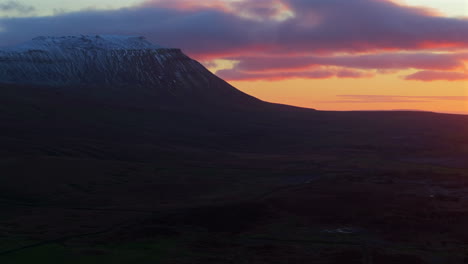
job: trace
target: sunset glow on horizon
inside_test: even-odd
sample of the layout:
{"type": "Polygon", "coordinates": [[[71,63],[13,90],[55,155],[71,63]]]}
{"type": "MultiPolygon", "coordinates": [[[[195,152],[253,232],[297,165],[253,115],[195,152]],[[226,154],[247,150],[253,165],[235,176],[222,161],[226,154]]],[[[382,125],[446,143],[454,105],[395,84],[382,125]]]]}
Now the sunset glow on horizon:
{"type": "Polygon", "coordinates": [[[151,41],[165,46],[182,48],[185,53],[201,62],[210,70],[240,90],[266,101],[325,110],[417,110],[468,114],[468,18],[468,3],[464,0],[345,0],[339,1],[317,0],[312,1],[300,0],[212,0],[206,1],[184,0],[169,1],[159,0],[139,1],[125,0],[85,1],[70,3],[65,1],[45,0],[39,5],[33,0],[0,2],[0,46],[12,45],[40,35],[89,34],[107,34],[144,35],[151,41]]]}

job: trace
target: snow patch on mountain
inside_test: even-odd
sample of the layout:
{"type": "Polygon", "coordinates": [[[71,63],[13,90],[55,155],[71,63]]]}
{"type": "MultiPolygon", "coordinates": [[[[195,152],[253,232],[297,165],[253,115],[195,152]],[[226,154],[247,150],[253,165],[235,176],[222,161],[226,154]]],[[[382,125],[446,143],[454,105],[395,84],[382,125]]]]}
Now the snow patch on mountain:
{"type": "Polygon", "coordinates": [[[0,83],[34,84],[60,86],[75,85],[108,85],[119,86],[123,85],[140,86],[148,86],[174,90],[174,83],[180,83],[180,89],[190,88],[192,79],[196,78],[198,83],[207,81],[207,71],[202,65],[186,56],[179,49],[165,48],[147,41],[144,37],[102,35],[88,36],[82,35],[80,36],[50,37],[38,37],[28,42],[12,47],[0,51],[0,83]]]}
{"type": "Polygon", "coordinates": [[[62,51],[73,49],[78,50],[126,50],[151,49],[161,49],[165,47],[147,41],[144,37],[134,36],[102,35],[96,35],[92,36],[88,35],[82,35],[80,36],[71,36],[55,37],[45,36],[37,37],[27,42],[14,47],[6,48],[4,52],[23,52],[32,50],[41,51],[63,50],[62,51]]]}

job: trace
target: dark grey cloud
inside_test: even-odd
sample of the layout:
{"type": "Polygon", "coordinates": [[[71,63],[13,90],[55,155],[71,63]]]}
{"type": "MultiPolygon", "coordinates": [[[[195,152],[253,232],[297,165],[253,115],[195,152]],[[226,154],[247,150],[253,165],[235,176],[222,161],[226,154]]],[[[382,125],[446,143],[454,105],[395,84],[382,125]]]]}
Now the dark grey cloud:
{"type": "MultiPolygon", "coordinates": [[[[243,53],[260,49],[265,52],[286,52],[293,53],[316,52],[366,52],[374,50],[406,50],[452,46],[468,47],[468,20],[462,19],[430,16],[421,10],[400,6],[388,1],[378,0],[284,0],[285,5],[290,7],[295,17],[281,22],[270,20],[250,20],[231,12],[214,8],[191,9],[187,10],[166,8],[155,6],[145,6],[109,11],[85,11],[59,15],[51,17],[12,19],[0,19],[0,23],[7,30],[1,34],[0,44],[8,44],[28,39],[38,34],[44,35],[56,35],[82,33],[106,33],[148,35],[152,40],[174,46],[181,47],[193,53],[243,53]]],[[[263,10],[256,5],[251,4],[254,12],[268,15],[271,11],[263,10]]],[[[250,1],[245,1],[243,9],[248,9],[250,1]]]]}
{"type": "Polygon", "coordinates": [[[15,1],[11,0],[13,1],[0,2],[0,11],[9,12],[13,11],[18,13],[25,14],[29,14],[35,11],[36,9],[35,7],[28,5],[23,4],[17,1],[15,1]]]}
{"type": "Polygon", "coordinates": [[[234,51],[248,46],[261,36],[247,36],[244,29],[252,26],[254,22],[241,19],[231,14],[227,14],[214,10],[208,10],[192,12],[171,9],[149,8],[133,8],[113,11],[99,11],[95,10],[70,13],[46,17],[14,18],[0,19],[0,25],[5,29],[0,34],[0,45],[9,45],[28,40],[38,35],[48,35],[103,34],[143,35],[157,43],[168,46],[182,48],[190,53],[199,54],[223,53],[229,51],[234,51]]]}

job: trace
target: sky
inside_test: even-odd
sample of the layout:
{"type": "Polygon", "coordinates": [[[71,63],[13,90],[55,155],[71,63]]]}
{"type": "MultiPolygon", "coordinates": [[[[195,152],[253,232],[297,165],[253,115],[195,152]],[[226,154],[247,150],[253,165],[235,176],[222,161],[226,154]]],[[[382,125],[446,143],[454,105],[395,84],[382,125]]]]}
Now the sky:
{"type": "Polygon", "coordinates": [[[242,91],[267,101],[326,110],[418,110],[468,114],[468,0],[203,0],[79,0],[0,0],[0,47],[13,45],[41,35],[112,34],[146,36],[150,41],[169,47],[180,47],[185,53],[201,62],[212,71],[242,91]]]}

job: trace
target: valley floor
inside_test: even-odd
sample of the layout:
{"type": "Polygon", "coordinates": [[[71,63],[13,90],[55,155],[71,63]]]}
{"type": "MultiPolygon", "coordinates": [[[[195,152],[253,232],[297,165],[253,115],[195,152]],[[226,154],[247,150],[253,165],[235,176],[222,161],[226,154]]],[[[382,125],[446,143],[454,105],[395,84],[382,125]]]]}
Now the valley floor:
{"type": "Polygon", "coordinates": [[[0,263],[310,263],[468,263],[468,169],[446,167],[425,163],[381,158],[365,155],[350,157],[329,154],[305,156],[255,155],[231,153],[229,158],[212,157],[194,164],[190,160],[167,156],[165,161],[154,163],[110,161],[47,156],[38,158],[7,159],[1,160],[0,239],[0,263]]]}
{"type": "Polygon", "coordinates": [[[468,264],[468,116],[410,112],[323,112],[259,103],[244,106],[212,105],[208,102],[186,105],[175,100],[165,105],[157,95],[138,94],[132,90],[66,89],[3,86],[0,104],[0,264],[47,263],[91,264],[96,263],[155,263],[180,264],[237,263],[270,264],[274,263],[419,264],[468,264]]]}

